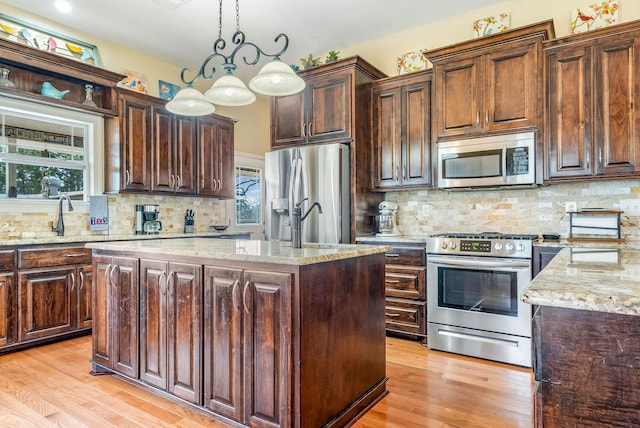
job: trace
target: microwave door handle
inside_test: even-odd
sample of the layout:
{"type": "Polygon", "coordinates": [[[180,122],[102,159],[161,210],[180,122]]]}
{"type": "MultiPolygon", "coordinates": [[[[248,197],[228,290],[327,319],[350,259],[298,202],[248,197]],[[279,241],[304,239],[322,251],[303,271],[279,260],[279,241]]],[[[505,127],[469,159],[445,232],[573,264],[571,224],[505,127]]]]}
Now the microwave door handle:
{"type": "Polygon", "coordinates": [[[507,149],[506,145],[503,145],[502,152],[502,179],[503,183],[507,183],[507,168],[506,170],[507,164],[506,160],[507,156],[507,149]]]}

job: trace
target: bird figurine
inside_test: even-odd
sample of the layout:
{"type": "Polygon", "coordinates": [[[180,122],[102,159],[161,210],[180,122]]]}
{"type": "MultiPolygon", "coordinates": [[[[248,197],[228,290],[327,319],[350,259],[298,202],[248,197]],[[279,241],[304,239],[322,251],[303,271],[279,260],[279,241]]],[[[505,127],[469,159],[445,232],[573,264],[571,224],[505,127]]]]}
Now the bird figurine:
{"type": "Polygon", "coordinates": [[[54,38],[53,37],[49,37],[48,42],[47,40],[48,50],[50,52],[55,52],[57,47],[57,44],[54,38]]]}
{"type": "Polygon", "coordinates": [[[74,53],[79,54],[81,53],[83,48],[72,44],[68,42],[65,42],[66,46],[69,51],[74,53]]]}
{"type": "Polygon", "coordinates": [[[89,59],[93,60],[95,61],[92,50],[88,48],[83,48],[82,54],[80,60],[84,62],[85,62],[89,59]]]}
{"type": "Polygon", "coordinates": [[[28,46],[35,47],[35,43],[34,38],[28,30],[29,29],[23,28],[21,31],[22,36],[23,36],[26,41],[28,46]]]}
{"type": "Polygon", "coordinates": [[[62,91],[57,89],[49,82],[44,82],[42,85],[41,94],[45,96],[57,99],[62,99],[66,94],[70,92],[70,90],[62,90],[62,91]]]}

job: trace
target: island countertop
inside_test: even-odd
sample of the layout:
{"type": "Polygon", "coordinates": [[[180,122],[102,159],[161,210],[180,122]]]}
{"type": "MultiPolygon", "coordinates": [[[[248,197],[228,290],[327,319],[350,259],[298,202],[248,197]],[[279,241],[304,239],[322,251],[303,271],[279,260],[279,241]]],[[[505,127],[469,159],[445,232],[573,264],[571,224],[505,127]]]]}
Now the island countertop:
{"type": "Polygon", "coordinates": [[[629,315],[640,315],[640,248],[563,248],[532,281],[523,294],[523,301],[535,305],[548,306],[629,315]]]}
{"type": "Polygon", "coordinates": [[[292,247],[290,242],[230,239],[224,240],[218,240],[198,238],[190,239],[152,240],[135,241],[97,242],[86,244],[86,247],[99,250],[151,253],[203,258],[294,265],[305,265],[388,252],[392,248],[384,245],[321,244],[309,243],[298,249],[292,247]]]}

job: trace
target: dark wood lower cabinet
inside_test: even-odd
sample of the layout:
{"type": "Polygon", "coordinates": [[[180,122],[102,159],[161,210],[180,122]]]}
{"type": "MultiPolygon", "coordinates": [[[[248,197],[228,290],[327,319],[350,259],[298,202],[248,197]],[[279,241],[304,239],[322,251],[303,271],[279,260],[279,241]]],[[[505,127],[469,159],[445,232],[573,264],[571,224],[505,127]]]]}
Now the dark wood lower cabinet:
{"type": "Polygon", "coordinates": [[[140,264],[140,380],[195,404],[201,404],[201,388],[200,384],[202,337],[200,324],[202,307],[200,299],[202,295],[202,266],[196,265],[141,259],[140,264]]]}
{"type": "Polygon", "coordinates": [[[263,427],[345,427],[386,394],[384,307],[384,253],[302,266],[212,259],[132,251],[112,253],[106,250],[94,250],[94,373],[118,373],[133,381],[165,391],[175,398],[206,410],[215,418],[240,426],[263,427]],[[132,364],[140,360],[140,370],[122,370],[117,363],[123,353],[132,364]],[[134,340],[137,325],[134,316],[139,319],[139,341],[134,340]],[[137,302],[140,308],[139,314],[133,309],[137,302]],[[122,337],[126,337],[126,347],[122,348],[122,337]]]}
{"type": "Polygon", "coordinates": [[[76,280],[75,275],[76,267],[64,267],[27,271],[20,271],[18,275],[18,341],[24,341],[48,337],[76,330],[77,320],[77,312],[75,308],[77,304],[76,280]]]}
{"type": "Polygon", "coordinates": [[[13,314],[14,286],[14,272],[0,272],[0,347],[11,344],[14,340],[13,327],[14,323],[12,322],[14,318],[13,314]]]}
{"type": "Polygon", "coordinates": [[[139,374],[138,346],[139,329],[138,325],[139,319],[138,313],[139,273],[138,258],[101,256],[93,256],[93,292],[92,296],[93,308],[93,360],[103,367],[133,378],[137,378],[139,374]]]}
{"type": "Polygon", "coordinates": [[[533,340],[540,359],[536,372],[537,383],[534,398],[534,419],[537,427],[601,427],[606,426],[635,427],[640,426],[640,362],[640,316],[541,306],[538,311],[539,333],[533,340]]]}

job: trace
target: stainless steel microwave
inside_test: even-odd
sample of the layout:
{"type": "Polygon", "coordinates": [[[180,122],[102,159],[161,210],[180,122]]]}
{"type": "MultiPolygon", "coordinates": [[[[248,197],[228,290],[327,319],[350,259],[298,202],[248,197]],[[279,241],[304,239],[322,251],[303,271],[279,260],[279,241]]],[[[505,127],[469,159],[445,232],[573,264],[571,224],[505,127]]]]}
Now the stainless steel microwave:
{"type": "Polygon", "coordinates": [[[487,187],[499,187],[517,185],[535,185],[535,132],[522,133],[485,137],[472,139],[437,143],[437,172],[438,178],[437,187],[443,189],[487,187]]]}

